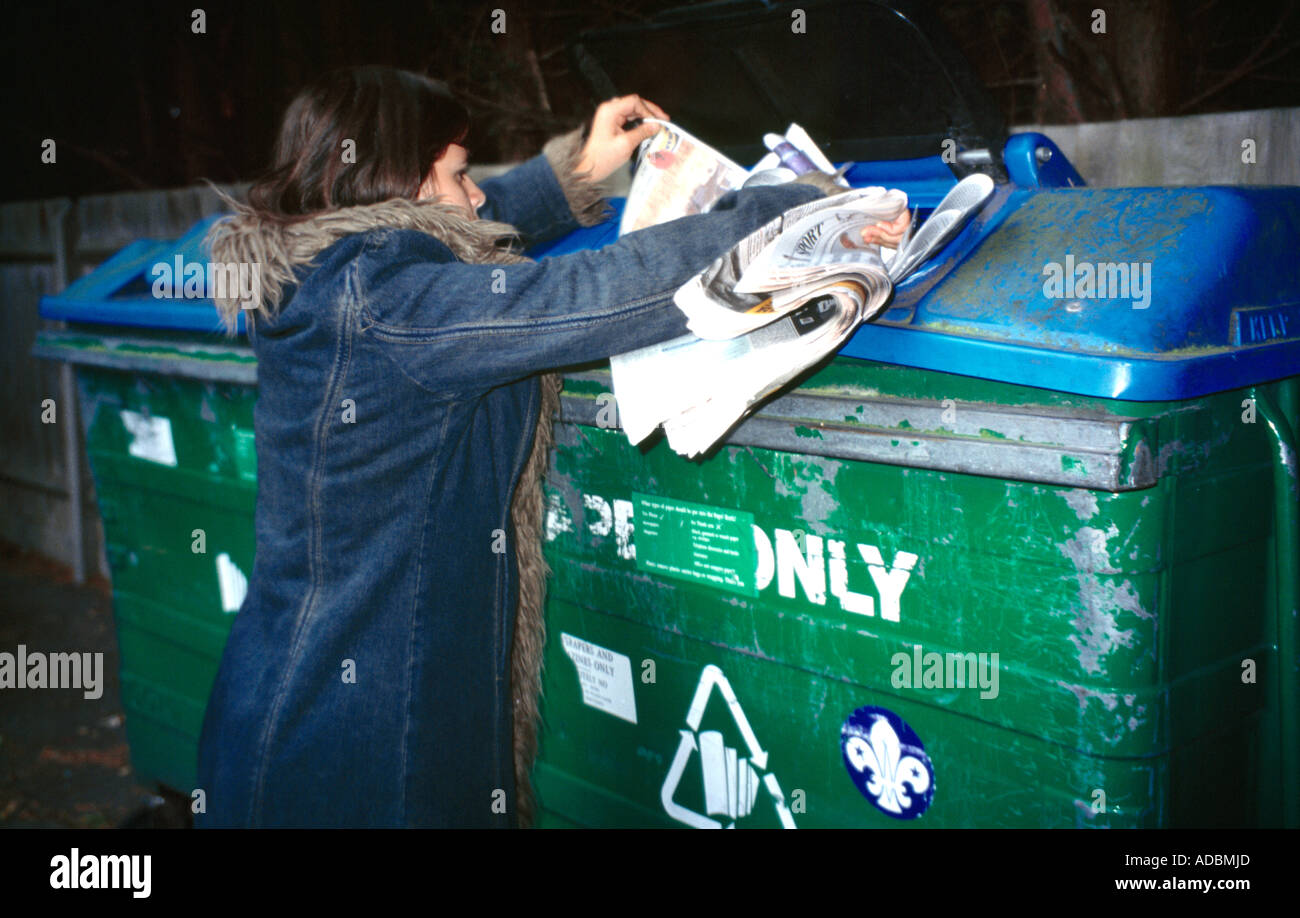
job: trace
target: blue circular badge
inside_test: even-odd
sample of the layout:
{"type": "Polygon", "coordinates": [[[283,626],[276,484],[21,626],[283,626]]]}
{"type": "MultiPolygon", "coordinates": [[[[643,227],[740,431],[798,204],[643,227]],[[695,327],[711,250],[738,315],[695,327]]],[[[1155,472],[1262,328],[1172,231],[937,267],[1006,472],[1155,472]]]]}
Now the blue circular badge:
{"type": "Polygon", "coordinates": [[[858,790],[882,812],[896,819],[914,819],[922,815],[931,805],[935,784],[933,766],[921,740],[906,722],[888,709],[867,706],[857,709],[844,723],[841,733],[842,754],[846,769],[858,790]]]}

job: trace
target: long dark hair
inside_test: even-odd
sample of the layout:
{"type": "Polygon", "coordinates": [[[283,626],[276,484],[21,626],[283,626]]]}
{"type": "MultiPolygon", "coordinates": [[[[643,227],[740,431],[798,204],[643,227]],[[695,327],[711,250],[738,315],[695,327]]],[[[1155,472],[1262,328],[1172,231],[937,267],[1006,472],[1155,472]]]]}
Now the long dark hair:
{"type": "Polygon", "coordinates": [[[362,66],[328,72],[302,89],[286,109],[275,146],[272,168],[248,190],[248,203],[263,216],[288,223],[321,211],[377,203],[394,198],[414,199],[431,166],[451,144],[463,141],[469,130],[469,115],[443,83],[412,72],[381,66],[362,66]]]}

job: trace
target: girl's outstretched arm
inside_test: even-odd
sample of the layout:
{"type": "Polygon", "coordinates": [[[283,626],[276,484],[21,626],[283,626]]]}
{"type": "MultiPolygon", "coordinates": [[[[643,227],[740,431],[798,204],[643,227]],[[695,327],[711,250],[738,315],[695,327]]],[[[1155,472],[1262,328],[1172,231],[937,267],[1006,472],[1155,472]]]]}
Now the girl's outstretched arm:
{"type": "Polygon", "coordinates": [[[672,301],[675,290],[746,235],[788,209],[817,198],[822,192],[806,185],[792,184],[728,193],[710,213],[686,217],[633,233],[599,250],[579,252],[530,263],[499,265],[461,263],[439,240],[415,231],[386,232],[359,254],[355,263],[360,335],[372,338],[410,378],[432,392],[472,394],[534,373],[605,358],[686,333],[685,317],[672,301]]]}

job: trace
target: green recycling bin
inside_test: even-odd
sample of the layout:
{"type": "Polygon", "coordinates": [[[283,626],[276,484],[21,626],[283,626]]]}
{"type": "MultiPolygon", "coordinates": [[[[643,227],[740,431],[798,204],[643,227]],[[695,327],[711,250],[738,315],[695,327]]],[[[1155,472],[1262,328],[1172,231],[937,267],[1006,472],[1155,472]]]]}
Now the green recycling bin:
{"type": "Polygon", "coordinates": [[[200,244],[212,219],[201,222],[180,240],[135,242],[58,295],[42,298],[41,316],[66,321],[66,329],[39,332],[33,353],[75,365],[87,452],[96,487],[112,581],[125,724],[133,767],[140,780],[156,781],[187,794],[194,787],[198,739],[206,704],[230,627],[244,597],[253,562],[256,467],[253,433],[256,361],[250,348],[219,334],[216,311],[209,300],[155,299],[149,290],[154,264],[207,263],[200,244]]]}
{"type": "Polygon", "coordinates": [[[546,550],[550,566],[541,753],[535,776],[545,826],[747,827],[1129,827],[1294,825],[1296,809],[1296,424],[1300,366],[1300,275],[1292,252],[1300,220],[1300,189],[1024,189],[1005,186],[932,264],[899,288],[890,309],[789,392],[761,407],[704,460],[684,460],[663,441],[633,448],[619,429],[606,369],[568,375],[547,497],[546,550]],[[1119,262],[1150,274],[1147,300],[1051,289],[1052,268],[1119,262]]]}

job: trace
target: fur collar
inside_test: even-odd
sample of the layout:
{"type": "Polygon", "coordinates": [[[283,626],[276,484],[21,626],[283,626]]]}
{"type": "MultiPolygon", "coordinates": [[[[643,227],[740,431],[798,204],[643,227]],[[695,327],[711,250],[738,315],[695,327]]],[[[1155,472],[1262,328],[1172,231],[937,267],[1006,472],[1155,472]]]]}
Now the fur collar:
{"type": "MultiPolygon", "coordinates": [[[[286,288],[297,281],[292,271],[299,266],[311,264],[316,255],[346,236],[380,228],[410,229],[426,233],[445,243],[458,260],[471,263],[512,263],[529,260],[508,247],[518,232],[508,224],[469,218],[457,208],[447,204],[400,199],[325,212],[288,225],[260,216],[250,206],[225,198],[234,215],[216,223],[206,237],[213,261],[220,264],[243,264],[259,266],[261,299],[253,313],[254,320],[273,320],[277,314],[286,288]]],[[[224,323],[230,329],[242,306],[233,296],[217,302],[224,323]]]]}
{"type": "MultiPolygon", "coordinates": [[[[217,306],[226,327],[232,331],[241,310],[247,318],[271,320],[277,315],[286,287],[295,283],[294,268],[310,264],[315,256],[343,237],[379,228],[409,229],[427,233],[447,245],[457,259],[469,263],[511,264],[530,260],[511,247],[520,234],[509,224],[467,217],[462,210],[447,204],[394,199],[382,203],[326,211],[287,225],[261,216],[250,207],[214,188],[233,214],[213,225],[205,239],[214,263],[257,265],[260,273],[260,300],[255,309],[242,310],[237,290],[228,298],[217,298],[217,306]]],[[[602,221],[606,213],[603,192],[586,174],[576,172],[582,144],[579,130],[549,140],[543,150],[577,221],[586,227],[602,221]]]]}

